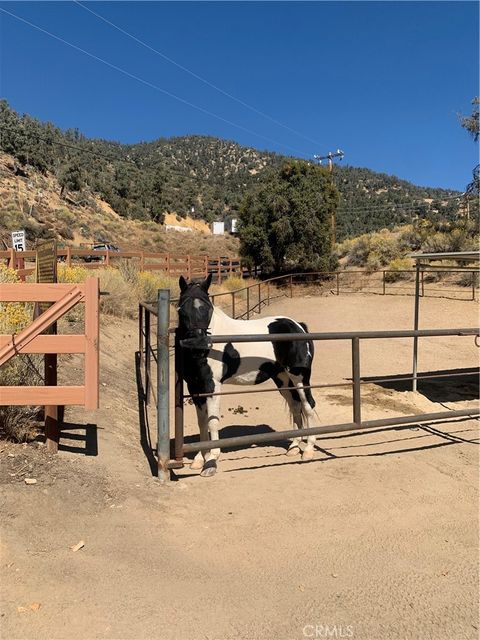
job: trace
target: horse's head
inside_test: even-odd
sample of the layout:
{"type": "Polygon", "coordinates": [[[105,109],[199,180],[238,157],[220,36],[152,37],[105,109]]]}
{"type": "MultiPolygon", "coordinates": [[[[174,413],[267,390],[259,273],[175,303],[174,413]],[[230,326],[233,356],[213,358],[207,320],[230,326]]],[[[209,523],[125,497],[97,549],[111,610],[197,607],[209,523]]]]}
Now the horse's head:
{"type": "Polygon", "coordinates": [[[179,328],[182,334],[187,338],[202,337],[206,337],[213,312],[213,305],[209,298],[208,291],[212,278],[212,274],[209,274],[206,279],[200,282],[187,282],[183,276],[180,276],[179,282],[180,290],[180,296],[178,304],[179,328]]]}

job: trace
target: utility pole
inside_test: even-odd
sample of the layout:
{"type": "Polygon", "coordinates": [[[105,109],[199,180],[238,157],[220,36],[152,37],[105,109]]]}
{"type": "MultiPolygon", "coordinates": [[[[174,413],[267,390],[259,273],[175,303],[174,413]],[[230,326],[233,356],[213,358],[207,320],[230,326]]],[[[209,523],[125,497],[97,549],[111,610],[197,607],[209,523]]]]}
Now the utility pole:
{"type": "MultiPolygon", "coordinates": [[[[342,160],[345,154],[342,150],[338,149],[336,152],[328,152],[326,156],[314,155],[314,159],[321,165],[323,160],[328,160],[329,172],[333,172],[333,162],[335,158],[342,160]]],[[[331,227],[332,247],[336,242],[336,213],[334,212],[331,218],[331,227]]]]}

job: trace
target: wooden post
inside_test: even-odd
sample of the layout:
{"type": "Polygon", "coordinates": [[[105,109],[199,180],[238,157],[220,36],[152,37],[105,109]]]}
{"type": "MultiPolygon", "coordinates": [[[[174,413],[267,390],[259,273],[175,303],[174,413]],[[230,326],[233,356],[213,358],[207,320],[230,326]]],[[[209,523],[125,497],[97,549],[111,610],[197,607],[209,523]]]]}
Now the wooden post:
{"type": "Polygon", "coordinates": [[[142,251],[140,257],[140,270],[141,272],[145,271],[145,255],[144,251],[142,251]]]}
{"type": "Polygon", "coordinates": [[[171,276],[171,258],[170,253],[167,253],[166,258],[166,271],[168,276],[171,276]]]}
{"type": "MultiPolygon", "coordinates": [[[[46,448],[49,453],[57,453],[59,444],[60,434],[60,427],[58,417],[58,406],[54,405],[46,405],[44,409],[46,448]]],[[[57,354],[45,354],[44,359],[44,366],[45,386],[57,386],[57,354]]]]}
{"type": "Polygon", "coordinates": [[[221,262],[221,258],[219,255],[218,260],[218,284],[221,284],[222,278],[222,274],[221,269],[222,271],[221,262]]]}
{"type": "Polygon", "coordinates": [[[85,408],[88,410],[97,409],[99,405],[99,379],[98,375],[99,369],[99,279],[94,277],[88,277],[85,282],[85,340],[86,344],[85,353],[85,408]]]}
{"type": "Polygon", "coordinates": [[[71,267],[72,263],[71,247],[67,247],[66,264],[69,267],[71,267]]]}
{"type": "Polygon", "coordinates": [[[191,260],[191,256],[189,253],[187,256],[187,268],[188,278],[190,281],[192,277],[191,260]]]}
{"type": "Polygon", "coordinates": [[[110,265],[110,252],[107,248],[106,253],[105,262],[107,267],[111,266],[110,265]]]}
{"type": "Polygon", "coordinates": [[[9,251],[8,268],[13,269],[15,269],[15,262],[16,264],[15,255],[15,250],[12,248],[10,248],[9,251]]]}
{"type": "Polygon", "coordinates": [[[208,273],[209,257],[207,254],[204,258],[204,276],[205,278],[208,277],[208,273]]]}

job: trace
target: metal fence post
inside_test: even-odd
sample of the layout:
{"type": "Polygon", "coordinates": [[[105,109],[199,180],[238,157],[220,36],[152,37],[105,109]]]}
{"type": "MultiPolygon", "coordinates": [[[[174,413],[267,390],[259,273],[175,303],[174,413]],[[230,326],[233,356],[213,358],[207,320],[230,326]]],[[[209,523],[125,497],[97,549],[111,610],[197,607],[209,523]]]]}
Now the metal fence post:
{"type": "Polygon", "coordinates": [[[258,286],[258,313],[260,313],[261,309],[261,283],[259,283],[258,286]]]}
{"type": "Polygon", "coordinates": [[[157,309],[157,429],[158,478],[163,482],[170,480],[170,473],[168,469],[168,465],[170,454],[169,411],[169,335],[170,289],[161,289],[158,292],[157,309]]]}
{"type": "Polygon", "coordinates": [[[290,275],[290,298],[293,298],[293,275],[290,275]]]}
{"type": "Polygon", "coordinates": [[[250,316],[250,294],[249,296],[250,291],[250,287],[247,287],[246,292],[247,310],[247,320],[249,320],[250,316]]]}
{"type": "Polygon", "coordinates": [[[336,277],[336,291],[338,297],[340,293],[340,274],[337,270],[336,277]]]}
{"type": "Polygon", "coordinates": [[[352,369],[353,391],[353,422],[358,425],[361,425],[361,397],[360,374],[360,362],[359,339],[357,336],[352,339],[352,369]]]}
{"type": "MultiPolygon", "coordinates": [[[[417,331],[419,326],[420,282],[420,266],[418,262],[416,264],[415,291],[414,323],[414,330],[417,331]]],[[[418,360],[418,338],[416,335],[413,339],[413,359],[412,374],[413,378],[412,383],[412,391],[417,392],[417,382],[418,360]]]]}
{"type": "Polygon", "coordinates": [[[140,303],[139,308],[139,321],[138,325],[139,333],[139,337],[138,341],[139,347],[139,361],[140,367],[142,366],[143,358],[144,339],[143,332],[143,326],[144,310],[142,305],[140,303]]]}
{"type": "Polygon", "coordinates": [[[150,398],[150,388],[151,366],[151,337],[150,328],[151,314],[149,309],[145,309],[145,360],[144,364],[145,368],[145,402],[148,406],[150,398]]]}
{"type": "Polygon", "coordinates": [[[475,271],[472,271],[472,300],[475,301],[475,295],[476,273],[475,271]]]}
{"type": "Polygon", "coordinates": [[[232,305],[232,318],[235,319],[235,292],[232,292],[231,295],[232,301],[231,299],[232,305]]]}
{"type": "Polygon", "coordinates": [[[386,272],[387,271],[383,270],[383,295],[386,295],[386,272]]]}
{"type": "Polygon", "coordinates": [[[175,335],[175,356],[174,360],[175,364],[175,430],[174,453],[176,462],[183,462],[184,428],[184,389],[183,366],[183,354],[182,349],[179,343],[178,332],[177,328],[175,335]]]}

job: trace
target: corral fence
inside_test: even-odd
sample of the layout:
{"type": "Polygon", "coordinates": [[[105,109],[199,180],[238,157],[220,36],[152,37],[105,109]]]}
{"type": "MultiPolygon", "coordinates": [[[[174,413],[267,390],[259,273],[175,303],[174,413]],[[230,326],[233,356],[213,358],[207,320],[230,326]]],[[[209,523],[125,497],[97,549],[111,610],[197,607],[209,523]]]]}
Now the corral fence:
{"type": "MultiPolygon", "coordinates": [[[[233,291],[210,294],[212,301],[236,319],[249,319],[274,300],[283,297],[293,297],[298,294],[331,295],[366,293],[381,295],[402,295],[415,296],[415,270],[404,270],[400,271],[388,270],[373,273],[362,270],[353,271],[313,272],[289,274],[263,280],[233,291]],[[406,282],[407,277],[410,281],[406,282]]],[[[479,269],[431,268],[420,271],[420,297],[439,297],[470,300],[476,301],[479,278],[479,269]],[[449,278],[448,284],[438,283],[439,275],[449,278]],[[451,283],[456,279],[461,279],[464,285],[451,283]]]]}
{"type": "MultiPolygon", "coordinates": [[[[139,311],[139,349],[144,401],[147,406],[153,394],[157,412],[157,448],[158,476],[164,480],[169,480],[171,469],[183,468],[186,454],[218,448],[224,449],[268,442],[283,441],[290,438],[413,424],[480,415],[480,409],[463,409],[363,421],[362,414],[361,387],[372,382],[361,378],[361,342],[365,340],[380,339],[389,341],[401,338],[413,339],[451,336],[471,336],[477,339],[480,334],[480,328],[475,327],[442,329],[313,333],[304,334],[230,335],[209,336],[209,345],[247,342],[252,343],[313,340],[318,341],[349,341],[351,345],[351,380],[332,384],[310,384],[309,388],[314,389],[348,387],[352,388],[352,421],[347,423],[329,424],[316,427],[225,438],[216,441],[184,442],[184,402],[193,396],[184,393],[182,349],[188,348],[188,340],[183,345],[179,341],[176,331],[170,327],[170,291],[164,289],[158,291],[158,298],[155,304],[141,303],[139,311]],[[174,351],[174,425],[172,430],[170,426],[170,358],[172,347],[174,351]],[[155,340],[151,339],[155,328],[155,340]],[[152,372],[152,361],[156,363],[152,372]],[[171,439],[173,430],[173,448],[171,439]]],[[[449,373],[419,374],[400,378],[395,376],[377,378],[376,382],[442,379],[450,377],[449,373]]],[[[228,391],[202,395],[232,395],[280,392],[277,388],[228,391]]],[[[454,375],[471,375],[470,371],[463,374],[456,371],[454,375]]]]}
{"type": "MultiPolygon", "coordinates": [[[[57,260],[69,266],[81,264],[84,269],[97,269],[103,267],[118,267],[122,260],[130,260],[137,266],[140,271],[156,271],[171,277],[178,277],[182,274],[188,278],[206,276],[211,272],[215,282],[220,283],[226,278],[233,275],[243,277],[244,273],[249,273],[243,268],[239,257],[163,253],[136,251],[122,251],[67,248],[63,249],[57,249],[57,260]]],[[[35,269],[36,251],[16,251],[12,248],[0,252],[0,260],[4,259],[9,267],[17,270],[18,275],[23,278],[34,273],[35,269]]]]}
{"type": "Polygon", "coordinates": [[[0,386],[0,405],[5,406],[12,405],[45,406],[45,426],[47,450],[54,452],[58,450],[59,434],[59,408],[68,405],[82,405],[88,410],[98,409],[99,400],[99,279],[90,276],[83,284],[1,283],[0,288],[0,303],[50,303],[49,308],[45,310],[25,328],[16,335],[0,335],[0,367],[4,366],[14,357],[23,354],[44,354],[45,366],[45,386],[0,386]],[[80,385],[57,386],[57,354],[84,354],[84,383],[80,385]],[[63,316],[74,308],[78,303],[83,303],[85,308],[84,332],[79,335],[44,334],[63,316]]]}
{"type": "MultiPolygon", "coordinates": [[[[329,272],[312,272],[291,274],[260,280],[256,284],[231,292],[214,295],[220,300],[221,306],[232,307],[232,317],[247,318],[281,292],[277,290],[289,291],[293,297],[293,285],[301,285],[315,289],[315,293],[367,293],[383,295],[415,295],[415,269],[399,270],[385,269],[376,271],[354,269],[329,272]]],[[[211,273],[215,283],[220,284],[231,275],[242,278],[256,276],[255,272],[245,268],[239,257],[161,253],[138,251],[117,251],[66,248],[57,250],[57,260],[69,266],[78,264],[87,269],[97,269],[103,267],[115,267],[125,260],[130,260],[142,271],[158,272],[173,278],[183,275],[188,278],[205,277],[211,273]]],[[[459,299],[476,299],[479,285],[479,270],[470,268],[432,267],[421,269],[420,276],[421,297],[449,297],[459,299]]],[[[12,249],[0,251],[0,260],[4,259],[9,267],[17,270],[18,275],[23,279],[35,271],[36,251],[19,252],[12,249]]]]}

